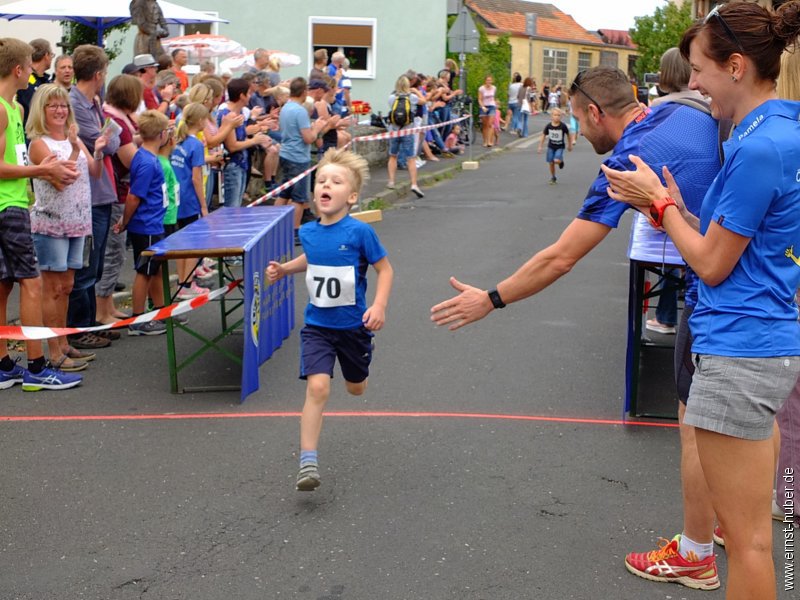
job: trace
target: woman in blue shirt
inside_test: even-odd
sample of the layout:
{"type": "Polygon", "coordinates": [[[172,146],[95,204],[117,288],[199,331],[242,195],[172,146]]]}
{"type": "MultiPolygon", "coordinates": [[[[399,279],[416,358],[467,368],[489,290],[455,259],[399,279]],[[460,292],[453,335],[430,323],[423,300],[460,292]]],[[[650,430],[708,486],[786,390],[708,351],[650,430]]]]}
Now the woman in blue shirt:
{"type": "Polygon", "coordinates": [[[610,183],[609,196],[628,202],[651,218],[653,225],[663,227],[700,279],[698,303],[689,322],[694,341],[692,349],[696,369],[687,405],[685,422],[695,427],[699,455],[717,516],[724,533],[729,565],[727,598],[775,599],[775,576],[772,558],[771,496],[774,473],[772,434],[775,413],[786,399],[800,372],[800,327],[794,293],[800,278],[800,182],[800,103],[778,101],[775,90],[782,51],[800,35],[800,1],[785,2],[774,14],[754,3],[733,3],[720,6],[685,32],[680,49],[693,67],[689,87],[711,97],[712,116],[732,119],[736,126],[725,147],[725,164],[709,189],[697,220],[682,205],[679,190],[665,167],[666,186],[638,157],[632,159],[638,170],[624,172],[603,168],[610,183]]]}

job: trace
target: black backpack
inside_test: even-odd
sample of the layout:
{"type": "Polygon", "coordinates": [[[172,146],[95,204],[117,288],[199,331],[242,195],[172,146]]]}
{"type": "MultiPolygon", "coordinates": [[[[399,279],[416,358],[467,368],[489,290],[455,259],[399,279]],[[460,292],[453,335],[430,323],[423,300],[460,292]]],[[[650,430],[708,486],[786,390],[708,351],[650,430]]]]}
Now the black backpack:
{"type": "Polygon", "coordinates": [[[389,123],[398,127],[403,127],[411,123],[413,118],[409,94],[397,94],[392,105],[389,115],[389,123]]]}

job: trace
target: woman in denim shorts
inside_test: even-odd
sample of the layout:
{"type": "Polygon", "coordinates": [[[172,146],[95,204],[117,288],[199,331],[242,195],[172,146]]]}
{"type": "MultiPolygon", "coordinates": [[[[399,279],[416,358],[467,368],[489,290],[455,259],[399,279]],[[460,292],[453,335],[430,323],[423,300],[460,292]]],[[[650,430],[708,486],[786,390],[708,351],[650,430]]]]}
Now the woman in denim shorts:
{"type": "Polygon", "coordinates": [[[800,279],[800,174],[800,103],[777,100],[775,88],[782,51],[800,35],[800,1],[783,3],[775,14],[755,3],[730,3],[719,6],[685,32],[679,49],[693,68],[689,86],[710,97],[713,117],[732,120],[736,126],[724,146],[725,162],[704,199],[699,219],[691,217],[682,205],[679,190],[665,168],[666,188],[654,172],[636,158],[637,171],[623,172],[602,168],[609,178],[611,197],[629,202],[650,217],[654,225],[663,227],[700,279],[697,304],[690,319],[694,372],[684,421],[695,428],[698,452],[713,505],[724,534],[729,567],[727,598],[775,599],[776,589],[772,550],[771,501],[775,471],[772,434],[776,413],[785,401],[800,374],[800,327],[794,295],[800,279]]]}
{"type": "MultiPolygon", "coordinates": [[[[53,154],[60,160],[75,160],[79,173],[78,180],[65,187],[55,187],[45,179],[33,178],[35,202],[31,210],[31,229],[43,282],[42,307],[44,325],[52,327],[66,327],[68,298],[73,286],[75,271],[84,267],[84,237],[92,233],[91,202],[89,175],[97,177],[101,176],[102,162],[91,155],[79,137],[67,90],[55,84],[47,84],[38,88],[31,102],[31,111],[25,128],[31,141],[29,155],[32,164],[38,164],[53,154]]],[[[93,355],[81,352],[69,346],[65,336],[48,339],[51,362],[55,368],[65,371],[85,370],[86,362],[78,359],[91,359],[93,355]]],[[[107,139],[100,135],[95,146],[95,153],[101,153],[107,139]]]]}

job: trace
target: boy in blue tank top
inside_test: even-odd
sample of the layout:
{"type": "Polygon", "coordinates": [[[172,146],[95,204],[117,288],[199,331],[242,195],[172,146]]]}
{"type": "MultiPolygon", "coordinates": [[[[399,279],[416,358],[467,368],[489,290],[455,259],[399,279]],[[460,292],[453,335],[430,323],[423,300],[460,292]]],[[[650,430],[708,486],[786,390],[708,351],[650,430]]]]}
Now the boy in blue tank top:
{"type": "Polygon", "coordinates": [[[267,276],[271,284],[285,276],[305,271],[309,300],[305,313],[305,326],[301,332],[301,353],[300,378],[307,381],[306,397],[301,419],[301,459],[296,486],[299,491],[312,491],[320,485],[317,450],[322,423],[322,414],[329,396],[334,363],[338,359],[348,393],[362,395],[366,388],[372,354],[373,332],[382,328],[394,274],[385,251],[372,227],[349,216],[349,210],[357,201],[362,185],[369,175],[366,159],[348,151],[331,149],[319,163],[314,191],[314,199],[319,219],[302,226],[298,232],[305,253],[284,264],[271,261],[267,269],[267,276]],[[367,269],[371,264],[378,274],[374,301],[368,309],[366,301],[367,269]]]}

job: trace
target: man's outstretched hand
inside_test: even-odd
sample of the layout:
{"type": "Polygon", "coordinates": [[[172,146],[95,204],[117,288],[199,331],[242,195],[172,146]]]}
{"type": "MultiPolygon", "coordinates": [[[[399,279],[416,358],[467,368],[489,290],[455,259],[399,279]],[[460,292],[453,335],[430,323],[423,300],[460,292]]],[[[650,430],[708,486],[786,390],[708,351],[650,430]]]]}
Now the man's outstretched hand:
{"type": "Polygon", "coordinates": [[[448,325],[449,330],[453,331],[475,321],[482,319],[494,308],[488,295],[487,291],[462,283],[452,276],[449,281],[453,288],[459,292],[457,296],[436,305],[431,309],[431,319],[437,326],[448,325]]]}

